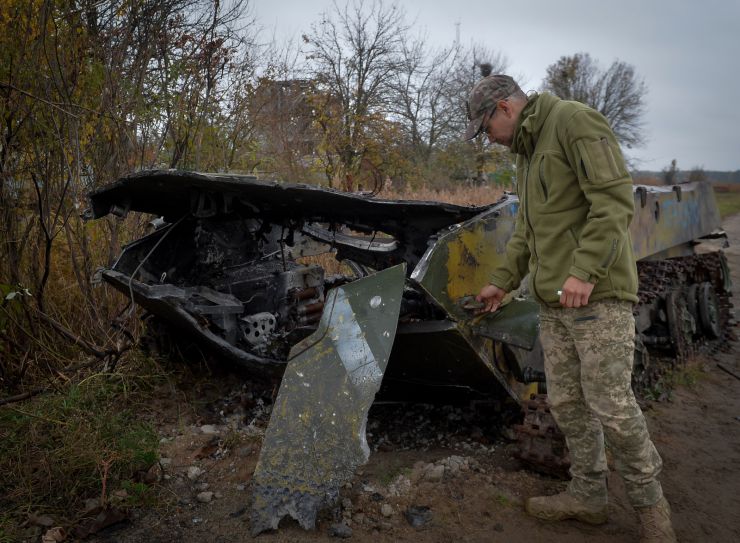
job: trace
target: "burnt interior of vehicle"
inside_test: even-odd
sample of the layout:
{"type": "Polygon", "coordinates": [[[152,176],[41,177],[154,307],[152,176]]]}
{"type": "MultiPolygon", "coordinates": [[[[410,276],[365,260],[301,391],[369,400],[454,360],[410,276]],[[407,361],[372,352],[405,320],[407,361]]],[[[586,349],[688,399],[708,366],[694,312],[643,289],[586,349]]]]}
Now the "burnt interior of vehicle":
{"type": "MultiPolygon", "coordinates": [[[[474,216],[480,209],[438,203],[386,201],[306,186],[276,184],[229,176],[159,172],[153,175],[142,174],[130,177],[90,196],[95,216],[141,210],[162,217],[158,230],[126,246],[116,263],[104,273],[105,279],[149,311],[185,331],[196,333],[192,338],[214,347],[236,360],[251,365],[286,361],[291,346],[315,331],[323,312],[327,290],[405,261],[409,271],[420,260],[436,232],[474,216]],[[321,265],[300,263],[308,257],[330,251],[351,270],[351,274],[327,275],[321,265]]],[[[401,308],[401,322],[443,319],[445,313],[407,280],[401,308]]]]}

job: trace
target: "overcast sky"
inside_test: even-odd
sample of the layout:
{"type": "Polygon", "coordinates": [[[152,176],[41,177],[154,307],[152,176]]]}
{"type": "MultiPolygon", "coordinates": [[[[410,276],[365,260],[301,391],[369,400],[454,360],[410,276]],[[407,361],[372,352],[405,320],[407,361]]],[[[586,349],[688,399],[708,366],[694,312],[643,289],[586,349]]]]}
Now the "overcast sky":
{"type": "MultiPolygon", "coordinates": [[[[529,0],[525,2],[492,0],[404,0],[396,3],[406,11],[408,22],[415,21],[415,30],[425,32],[430,43],[442,46],[454,43],[458,22],[462,42],[479,41],[507,56],[512,75],[522,75],[524,90],[538,90],[548,66],[564,55],[587,51],[604,69],[616,59],[632,64],[648,86],[646,123],[647,145],[628,151],[640,169],[661,170],[675,158],[683,171],[700,165],[707,170],[740,170],[740,0],[621,0],[614,2],[591,0],[529,0]]],[[[299,38],[323,11],[332,9],[332,0],[252,0],[252,12],[268,32],[274,32],[278,39],[299,38]]]]}

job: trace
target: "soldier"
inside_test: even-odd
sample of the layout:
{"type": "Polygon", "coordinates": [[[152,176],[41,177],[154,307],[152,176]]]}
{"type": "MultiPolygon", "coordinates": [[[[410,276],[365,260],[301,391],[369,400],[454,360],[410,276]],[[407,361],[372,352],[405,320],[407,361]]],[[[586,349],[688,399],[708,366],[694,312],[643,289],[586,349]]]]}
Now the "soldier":
{"type": "Polygon", "coordinates": [[[607,521],[607,501],[605,439],[613,453],[616,469],[624,480],[630,502],[639,513],[642,542],[675,542],[669,507],[657,478],[663,463],[648,434],[645,420],[631,389],[634,342],[633,303],[637,301],[637,272],[628,227],[633,214],[632,182],[614,134],[602,114],[578,102],[562,100],[548,93],[525,95],[510,76],[485,74],[472,89],[468,105],[470,121],[465,136],[466,141],[483,132],[491,142],[507,146],[516,154],[517,188],[520,204],[515,231],[507,245],[504,262],[490,273],[490,283],[481,289],[477,299],[485,303],[485,311],[496,311],[506,293],[516,288],[528,273],[530,291],[540,304],[540,336],[545,355],[545,367],[551,411],[566,438],[571,457],[570,481],[566,490],[554,496],[532,497],[525,502],[527,513],[544,520],[576,519],[596,525],[607,521]]]}

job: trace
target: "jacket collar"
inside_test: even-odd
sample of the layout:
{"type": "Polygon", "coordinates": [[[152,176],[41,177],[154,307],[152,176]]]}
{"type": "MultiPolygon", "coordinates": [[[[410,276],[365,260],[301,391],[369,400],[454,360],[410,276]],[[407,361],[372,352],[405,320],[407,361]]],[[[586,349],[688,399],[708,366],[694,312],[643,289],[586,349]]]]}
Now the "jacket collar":
{"type": "Polygon", "coordinates": [[[560,99],[548,93],[535,94],[528,99],[528,101],[521,113],[515,131],[511,149],[513,153],[524,155],[529,161],[533,154],[541,131],[553,107],[560,99]]]}

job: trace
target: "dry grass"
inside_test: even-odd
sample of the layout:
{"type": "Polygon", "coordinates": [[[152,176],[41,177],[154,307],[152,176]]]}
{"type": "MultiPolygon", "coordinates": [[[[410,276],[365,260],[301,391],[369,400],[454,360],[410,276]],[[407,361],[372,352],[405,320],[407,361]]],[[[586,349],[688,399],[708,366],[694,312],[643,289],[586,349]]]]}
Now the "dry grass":
{"type": "Polygon", "coordinates": [[[484,206],[495,203],[503,194],[504,190],[500,187],[482,186],[462,186],[455,189],[447,189],[437,190],[426,187],[422,187],[411,191],[383,190],[378,196],[379,198],[388,199],[434,201],[461,205],[484,206]]]}
{"type": "Polygon", "coordinates": [[[740,184],[713,184],[717,203],[722,218],[738,213],[740,213],[740,184]]]}
{"type": "Polygon", "coordinates": [[[76,377],[67,371],[90,357],[91,351],[79,347],[82,342],[100,352],[115,350],[127,342],[122,330],[132,338],[138,337],[141,329],[137,314],[123,313],[128,319],[120,319],[128,300],[110,286],[92,284],[91,280],[97,267],[109,265],[111,256],[120,253],[120,245],[143,235],[142,217],[131,217],[118,226],[118,243],[112,245],[109,224],[104,220],[83,224],[78,217],[71,217],[67,232],[64,228],[54,239],[51,247],[48,278],[41,298],[40,285],[45,264],[42,242],[38,237],[29,236],[20,267],[21,284],[11,284],[7,278],[12,276],[8,259],[0,261],[0,327],[0,396],[10,395],[49,381],[64,383],[76,377]],[[63,336],[49,324],[51,320],[78,340],[78,344],[63,336]],[[13,291],[21,293],[10,301],[4,296],[13,291]]]}
{"type": "Polygon", "coordinates": [[[156,365],[142,359],[130,374],[93,374],[80,382],[22,403],[0,407],[0,511],[0,539],[17,540],[28,535],[19,528],[30,513],[50,515],[58,525],[69,525],[79,519],[85,499],[96,498],[105,504],[116,490],[127,489],[129,496],[119,507],[140,505],[152,492],[138,477],[158,460],[158,435],[151,426],[140,419],[138,414],[149,401],[155,386],[163,380],[156,365]]]}
{"type": "Polygon", "coordinates": [[[740,193],[740,183],[734,183],[724,184],[714,183],[713,186],[715,192],[718,193],[736,193],[734,194],[740,193]]]}
{"type": "MultiPolygon", "coordinates": [[[[59,231],[52,244],[48,278],[42,301],[39,305],[39,282],[44,266],[42,239],[34,235],[28,237],[19,272],[24,284],[10,284],[11,271],[7,260],[0,261],[0,396],[5,397],[39,388],[47,390],[36,397],[0,406],[0,542],[29,539],[19,527],[30,513],[49,514],[63,526],[75,522],[86,498],[107,498],[114,490],[129,488],[129,506],[147,497],[147,486],[133,480],[137,472],[148,467],[157,457],[158,438],[155,431],[139,417],[141,407],[149,401],[153,384],[160,377],[151,375],[155,366],[144,362],[140,354],[128,350],[118,362],[117,373],[100,373],[105,361],[112,358],[91,356],[88,348],[79,348],[82,343],[99,352],[114,352],[139,335],[140,325],[137,313],[124,320],[117,319],[127,301],[110,287],[90,285],[89,279],[95,267],[108,263],[109,254],[120,251],[120,247],[111,248],[109,227],[105,221],[83,224],[73,216],[66,230],[59,231]],[[67,330],[69,338],[58,333],[59,329],[67,330]],[[6,300],[8,292],[20,293],[6,300]],[[118,327],[110,326],[116,319],[118,327]]],[[[142,235],[134,217],[121,225],[119,234],[124,242],[142,235]]]]}
{"type": "Polygon", "coordinates": [[[656,177],[651,177],[643,176],[641,177],[637,177],[633,178],[633,183],[637,185],[662,186],[666,184],[663,179],[656,177]]]}

